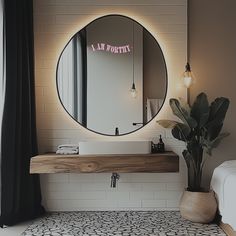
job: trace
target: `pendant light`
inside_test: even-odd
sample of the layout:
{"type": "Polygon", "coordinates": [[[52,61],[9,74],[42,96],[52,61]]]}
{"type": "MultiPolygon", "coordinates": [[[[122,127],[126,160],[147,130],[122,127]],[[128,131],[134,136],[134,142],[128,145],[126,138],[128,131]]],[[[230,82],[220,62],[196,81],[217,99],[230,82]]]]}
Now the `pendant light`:
{"type": "Polygon", "coordinates": [[[132,86],[130,90],[131,97],[136,98],[137,96],[137,92],[134,81],[132,84],[132,86]]]}
{"type": "Polygon", "coordinates": [[[134,21],[133,24],[133,79],[131,89],[129,90],[130,92],[130,94],[132,98],[136,98],[137,96],[137,92],[134,80],[134,73],[135,75],[134,70],[134,21]]]}
{"type": "Polygon", "coordinates": [[[193,83],[193,76],[190,65],[187,61],[187,63],[185,67],[185,72],[183,74],[183,83],[186,88],[189,89],[193,83]]]}

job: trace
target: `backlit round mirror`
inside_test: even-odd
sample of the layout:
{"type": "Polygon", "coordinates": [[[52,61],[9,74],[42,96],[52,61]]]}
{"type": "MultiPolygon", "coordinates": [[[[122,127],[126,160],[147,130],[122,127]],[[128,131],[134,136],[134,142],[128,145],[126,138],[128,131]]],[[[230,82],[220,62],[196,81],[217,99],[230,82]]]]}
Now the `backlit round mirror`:
{"type": "Polygon", "coordinates": [[[145,28],[135,21],[127,17],[118,15],[109,15],[95,20],[74,35],[65,47],[60,56],[57,68],[57,87],[59,96],[62,104],[71,117],[87,129],[105,135],[122,135],[127,134],[141,128],[155,117],[161,108],[165,99],[167,90],[167,73],[165,61],[162,51],[158,43],[155,39],[145,28]]]}

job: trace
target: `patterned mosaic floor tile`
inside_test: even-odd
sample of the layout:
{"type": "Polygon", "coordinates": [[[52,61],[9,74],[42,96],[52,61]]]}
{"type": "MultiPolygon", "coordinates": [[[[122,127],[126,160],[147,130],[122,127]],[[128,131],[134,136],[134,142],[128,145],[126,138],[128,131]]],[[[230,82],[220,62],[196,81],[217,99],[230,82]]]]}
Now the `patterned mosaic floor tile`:
{"type": "Polygon", "coordinates": [[[32,223],[22,235],[23,236],[99,236],[137,236],[135,235],[144,236],[169,236],[173,235],[186,236],[198,236],[202,235],[213,236],[225,236],[224,232],[215,224],[202,224],[192,223],[181,218],[180,213],[176,211],[150,211],[146,212],[128,211],[101,211],[99,212],[65,212],[51,213],[46,216],[39,219],[32,223]]]}

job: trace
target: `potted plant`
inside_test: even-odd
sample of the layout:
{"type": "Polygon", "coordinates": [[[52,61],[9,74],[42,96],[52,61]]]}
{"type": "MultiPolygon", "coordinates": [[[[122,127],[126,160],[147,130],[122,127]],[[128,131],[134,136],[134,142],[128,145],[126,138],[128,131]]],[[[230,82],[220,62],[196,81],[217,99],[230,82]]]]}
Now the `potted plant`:
{"type": "Polygon", "coordinates": [[[217,208],[216,200],[212,191],[204,191],[201,184],[202,176],[202,171],[207,157],[212,155],[212,149],[217,147],[223,138],[229,135],[229,133],[221,133],[225,116],[229,106],[229,99],[222,97],[217,98],[209,105],[207,97],[205,93],[200,93],[197,97],[192,106],[188,104],[181,99],[178,100],[174,98],[170,99],[170,106],[174,115],[178,117],[182,122],[171,120],[160,120],[156,122],[165,128],[172,128],[172,135],[177,139],[186,142],[186,148],[182,153],[186,163],[188,171],[188,186],[181,199],[180,208],[181,215],[185,218],[198,223],[209,223],[214,219],[217,208]]]}

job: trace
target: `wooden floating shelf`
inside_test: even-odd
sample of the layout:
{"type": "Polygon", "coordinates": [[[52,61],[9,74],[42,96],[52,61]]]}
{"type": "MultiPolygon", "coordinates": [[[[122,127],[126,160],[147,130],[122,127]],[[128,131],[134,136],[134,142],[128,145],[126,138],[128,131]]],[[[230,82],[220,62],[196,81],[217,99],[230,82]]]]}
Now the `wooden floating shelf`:
{"type": "Polygon", "coordinates": [[[142,154],[102,155],[66,155],[48,154],[35,156],[31,158],[30,169],[30,174],[56,173],[91,173],[112,172],[125,173],[148,172],[158,173],[171,172],[179,172],[179,159],[178,155],[173,152],[164,152],[166,153],[148,154],[142,154]]]}

